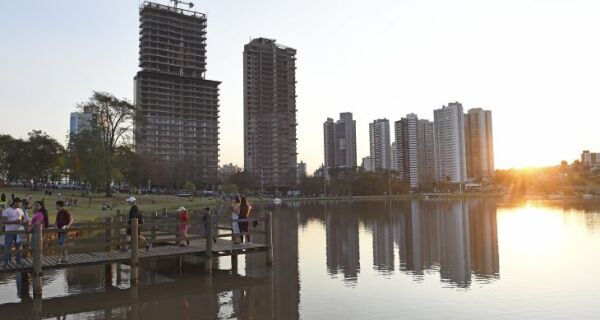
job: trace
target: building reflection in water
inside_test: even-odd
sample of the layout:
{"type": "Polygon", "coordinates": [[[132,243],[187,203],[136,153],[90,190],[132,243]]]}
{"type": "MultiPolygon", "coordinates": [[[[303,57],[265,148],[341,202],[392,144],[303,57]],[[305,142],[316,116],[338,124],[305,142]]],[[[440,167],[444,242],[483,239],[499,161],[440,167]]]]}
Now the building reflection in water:
{"type": "Polygon", "coordinates": [[[471,201],[412,201],[410,213],[400,213],[396,218],[396,240],[399,248],[400,264],[400,270],[415,276],[415,280],[421,280],[425,271],[439,270],[442,281],[460,287],[469,287],[474,278],[488,281],[499,277],[499,261],[496,216],[496,206],[492,201],[475,200],[471,201]]]}
{"type": "Polygon", "coordinates": [[[472,281],[490,282],[499,277],[499,261],[496,214],[496,203],[490,200],[448,201],[415,201],[408,201],[381,203],[355,202],[337,204],[333,206],[324,205],[313,208],[305,206],[299,220],[306,224],[310,219],[324,221],[326,236],[326,262],[328,272],[333,275],[342,273],[346,282],[356,282],[360,271],[360,253],[359,249],[361,221],[372,236],[373,268],[382,275],[391,275],[395,270],[395,251],[399,254],[399,270],[412,276],[415,281],[422,281],[426,273],[439,272],[442,282],[458,287],[469,287],[472,281]]]}
{"type": "Polygon", "coordinates": [[[325,210],[326,242],[326,263],[329,274],[335,275],[342,272],[345,281],[356,283],[360,269],[359,236],[359,217],[358,213],[352,211],[348,211],[343,208],[340,210],[325,210]]]}

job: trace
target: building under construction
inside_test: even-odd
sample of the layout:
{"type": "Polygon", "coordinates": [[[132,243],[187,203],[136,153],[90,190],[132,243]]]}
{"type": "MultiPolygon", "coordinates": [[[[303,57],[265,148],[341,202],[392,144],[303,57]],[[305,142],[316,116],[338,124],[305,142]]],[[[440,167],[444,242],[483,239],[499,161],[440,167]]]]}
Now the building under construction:
{"type": "Polygon", "coordinates": [[[263,187],[269,190],[284,190],[294,187],[296,180],[297,157],[296,148],[296,121],[295,60],[296,50],[277,44],[275,40],[263,38],[256,38],[244,46],[244,169],[259,178],[263,187]]]}
{"type": "Polygon", "coordinates": [[[219,136],[219,82],[205,79],[206,65],[206,26],[207,20],[205,14],[190,10],[148,2],[144,2],[140,7],[139,58],[140,70],[135,77],[135,105],[136,109],[135,128],[136,151],[144,157],[150,165],[154,184],[180,185],[188,181],[194,181],[196,185],[205,187],[216,184],[218,180],[219,136]]]}

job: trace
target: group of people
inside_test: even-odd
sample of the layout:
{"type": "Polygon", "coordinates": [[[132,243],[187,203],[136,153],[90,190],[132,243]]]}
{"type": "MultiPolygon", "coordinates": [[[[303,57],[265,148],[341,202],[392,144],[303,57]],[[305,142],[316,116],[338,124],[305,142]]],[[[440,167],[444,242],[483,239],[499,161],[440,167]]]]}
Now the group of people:
{"type": "MultiPolygon", "coordinates": [[[[10,263],[13,246],[15,250],[15,263],[22,264],[22,243],[28,241],[29,234],[38,223],[44,229],[50,227],[48,212],[43,201],[36,201],[30,206],[31,196],[27,195],[22,199],[12,195],[10,205],[8,205],[6,196],[3,192],[0,196],[0,230],[5,230],[4,240],[0,238],[0,246],[4,245],[2,260],[4,267],[10,263]],[[34,212],[30,217],[29,212],[34,212]]],[[[249,219],[252,208],[245,196],[236,196],[231,207],[232,213],[232,230],[234,235],[234,241],[237,245],[241,243],[250,244],[249,219]]],[[[59,250],[58,263],[67,262],[67,254],[65,246],[65,241],[67,237],[67,232],[73,223],[73,216],[65,209],[66,205],[63,200],[59,200],[55,202],[57,211],[54,226],[58,229],[57,238],[59,250]]],[[[188,233],[189,229],[190,214],[186,208],[182,206],[177,211],[177,218],[179,222],[180,246],[191,245],[188,233]]],[[[126,200],[130,205],[127,230],[128,242],[132,241],[131,223],[133,219],[137,219],[139,224],[143,224],[143,218],[137,206],[135,197],[131,196],[126,200]]],[[[202,219],[206,236],[209,232],[208,218],[211,213],[210,208],[206,207],[203,211],[202,219]]],[[[145,243],[147,251],[151,249],[152,245],[141,233],[141,228],[138,228],[137,238],[145,243]]],[[[216,237],[211,240],[216,243],[216,237]]],[[[257,220],[253,224],[257,226],[257,220]]]]}
{"type": "MultiPolygon", "coordinates": [[[[30,196],[27,195],[22,199],[12,196],[10,206],[6,201],[6,195],[3,193],[0,197],[0,229],[8,232],[4,235],[4,239],[0,239],[0,245],[3,245],[3,254],[2,258],[3,266],[6,267],[11,260],[13,246],[15,250],[15,261],[18,265],[22,263],[22,243],[29,240],[29,233],[35,225],[41,225],[42,229],[49,228],[50,224],[49,222],[48,211],[45,207],[44,201],[36,201],[30,206],[30,196]],[[30,216],[29,212],[34,212],[30,216]]],[[[64,201],[60,200],[56,202],[57,213],[54,225],[58,229],[57,238],[59,250],[58,259],[57,263],[63,263],[67,261],[67,254],[65,246],[65,241],[67,237],[67,232],[73,222],[73,218],[70,213],[66,210],[64,201]]]]}
{"type": "Polygon", "coordinates": [[[250,244],[249,223],[246,219],[249,219],[252,208],[249,204],[245,196],[240,197],[235,195],[234,202],[232,205],[232,228],[234,234],[242,234],[239,238],[235,240],[235,243],[245,243],[250,244]]]}

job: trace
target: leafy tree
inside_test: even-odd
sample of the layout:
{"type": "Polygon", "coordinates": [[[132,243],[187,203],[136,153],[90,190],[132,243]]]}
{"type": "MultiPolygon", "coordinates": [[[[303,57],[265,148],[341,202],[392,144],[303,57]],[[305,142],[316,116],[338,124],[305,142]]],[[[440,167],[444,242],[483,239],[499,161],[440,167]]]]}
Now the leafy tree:
{"type": "Polygon", "coordinates": [[[237,185],[240,191],[258,190],[260,187],[260,178],[256,176],[251,174],[247,171],[242,171],[232,175],[227,179],[227,183],[237,185]]]}
{"type": "Polygon", "coordinates": [[[237,185],[235,184],[230,183],[223,185],[222,190],[222,192],[223,192],[227,194],[235,194],[239,193],[239,189],[237,185]]]}
{"type": "Polygon", "coordinates": [[[110,160],[109,154],[104,148],[101,134],[99,128],[92,128],[92,129],[84,131],[77,135],[71,135],[69,145],[70,151],[68,163],[70,170],[70,174],[71,180],[75,181],[86,182],[94,191],[104,187],[107,182],[107,177],[112,179],[113,171],[107,176],[105,171],[106,162],[110,160]]]}
{"type": "Polygon", "coordinates": [[[96,129],[101,137],[103,153],[104,153],[102,171],[104,175],[104,181],[105,195],[108,197],[112,196],[111,186],[113,175],[113,165],[112,160],[117,151],[117,147],[127,139],[132,132],[133,119],[135,111],[134,106],[128,101],[124,99],[119,99],[109,93],[95,91],[88,101],[80,104],[80,108],[92,113],[95,119],[91,126],[96,129]]]}
{"type": "Polygon", "coordinates": [[[195,192],[196,190],[196,186],[193,182],[189,181],[188,181],[184,184],[183,189],[190,192],[195,192]]]}
{"type": "Polygon", "coordinates": [[[28,156],[28,159],[25,174],[28,179],[32,180],[35,188],[38,182],[47,182],[51,176],[53,171],[59,164],[59,159],[64,150],[64,148],[53,138],[47,135],[45,132],[34,130],[29,133],[29,138],[25,144],[25,152],[28,156]]]}

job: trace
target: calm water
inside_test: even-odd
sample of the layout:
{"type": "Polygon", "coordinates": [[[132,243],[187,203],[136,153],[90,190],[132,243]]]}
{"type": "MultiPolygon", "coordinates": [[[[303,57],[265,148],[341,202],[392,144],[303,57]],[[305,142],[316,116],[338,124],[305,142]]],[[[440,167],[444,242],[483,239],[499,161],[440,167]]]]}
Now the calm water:
{"type": "Polygon", "coordinates": [[[97,319],[320,319],[600,319],[600,203],[556,204],[543,203],[501,204],[491,200],[455,201],[355,202],[300,204],[258,208],[273,211],[276,266],[266,269],[262,253],[240,258],[237,273],[232,272],[230,258],[218,260],[219,270],[209,277],[201,273],[202,265],[188,258],[179,269],[173,259],[144,264],[140,287],[136,290],[128,288],[128,267],[112,265],[111,277],[107,277],[103,266],[48,271],[45,277],[44,298],[42,302],[32,300],[27,275],[0,275],[0,319],[23,319],[39,308],[44,318],[97,319]]]}

